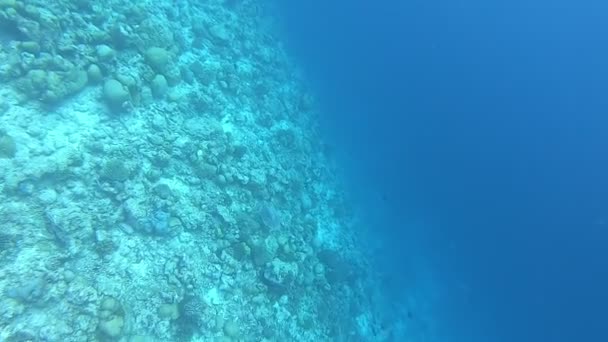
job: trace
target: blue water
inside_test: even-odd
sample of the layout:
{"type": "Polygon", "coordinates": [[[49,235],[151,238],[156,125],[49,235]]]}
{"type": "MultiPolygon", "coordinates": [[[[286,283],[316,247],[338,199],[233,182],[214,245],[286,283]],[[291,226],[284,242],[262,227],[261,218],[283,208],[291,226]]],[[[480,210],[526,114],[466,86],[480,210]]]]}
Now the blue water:
{"type": "Polygon", "coordinates": [[[399,287],[439,294],[434,310],[439,341],[608,341],[606,310],[608,306],[608,179],[608,86],[608,4],[600,1],[441,1],[306,1],[278,3],[286,45],[303,69],[321,105],[326,136],[349,181],[360,214],[367,218],[368,234],[381,245],[375,263],[392,273],[393,281],[385,293],[397,296],[399,287]],[[416,280],[416,274],[433,279],[428,281],[416,280]]]}
{"type": "Polygon", "coordinates": [[[97,6],[91,1],[0,1],[0,341],[97,341],[502,342],[608,342],[608,27],[608,4],[595,0],[514,0],[493,3],[479,0],[343,0],[269,1],[247,0],[111,1],[112,6],[97,6]]]}

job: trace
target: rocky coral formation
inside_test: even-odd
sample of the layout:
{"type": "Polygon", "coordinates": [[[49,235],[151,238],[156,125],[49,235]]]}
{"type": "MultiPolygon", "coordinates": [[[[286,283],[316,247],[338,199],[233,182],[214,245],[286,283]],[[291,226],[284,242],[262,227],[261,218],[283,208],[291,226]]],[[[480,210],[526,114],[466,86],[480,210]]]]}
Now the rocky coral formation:
{"type": "Polygon", "coordinates": [[[0,0],[0,128],[0,246],[0,289],[7,295],[0,297],[0,340],[98,341],[327,341],[356,333],[354,314],[343,315],[339,308],[356,308],[366,300],[359,283],[363,262],[354,248],[349,211],[321,147],[312,99],[258,7],[263,4],[253,1],[179,1],[169,2],[113,0],[102,3],[94,1],[0,0]],[[319,237],[332,236],[331,243],[319,237]]]}

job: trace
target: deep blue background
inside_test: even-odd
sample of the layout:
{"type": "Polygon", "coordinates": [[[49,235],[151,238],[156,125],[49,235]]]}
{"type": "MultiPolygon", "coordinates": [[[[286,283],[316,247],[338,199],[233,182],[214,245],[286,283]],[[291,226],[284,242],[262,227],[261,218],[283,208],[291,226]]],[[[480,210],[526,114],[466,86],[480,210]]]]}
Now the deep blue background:
{"type": "Polygon", "coordinates": [[[447,288],[454,287],[454,300],[445,307],[443,327],[452,340],[473,341],[473,336],[492,341],[608,341],[606,310],[608,306],[608,24],[608,3],[597,1],[558,1],[518,0],[494,2],[466,0],[350,1],[311,0],[278,4],[289,49],[305,69],[323,107],[324,127],[337,155],[348,169],[359,199],[370,207],[384,205],[384,226],[377,229],[378,239],[387,236],[387,251],[392,254],[396,273],[407,255],[399,245],[414,236],[425,236],[424,253],[432,259],[447,288]],[[421,220],[432,224],[407,226],[421,220]],[[466,284],[467,299],[458,284],[466,284]]]}

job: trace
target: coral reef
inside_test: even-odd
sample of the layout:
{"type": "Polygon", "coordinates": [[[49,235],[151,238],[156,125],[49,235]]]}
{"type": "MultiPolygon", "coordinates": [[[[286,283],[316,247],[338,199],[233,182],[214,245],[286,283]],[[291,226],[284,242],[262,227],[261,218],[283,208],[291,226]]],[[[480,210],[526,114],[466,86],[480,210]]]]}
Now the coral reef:
{"type": "Polygon", "coordinates": [[[365,260],[355,245],[354,224],[338,179],[323,151],[315,107],[297,68],[288,57],[260,1],[144,1],[0,0],[0,237],[0,318],[0,341],[334,341],[339,330],[349,337],[367,295],[361,282],[365,260]]]}

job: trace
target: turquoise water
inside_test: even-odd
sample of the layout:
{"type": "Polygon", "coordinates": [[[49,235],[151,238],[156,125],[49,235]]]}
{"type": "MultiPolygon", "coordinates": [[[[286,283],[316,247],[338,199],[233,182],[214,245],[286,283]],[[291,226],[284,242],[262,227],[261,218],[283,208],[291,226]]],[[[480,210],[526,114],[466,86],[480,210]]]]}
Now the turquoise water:
{"type": "Polygon", "coordinates": [[[600,3],[518,2],[495,4],[472,1],[333,1],[280,2],[247,0],[95,1],[0,0],[0,341],[161,341],[345,341],[352,342],[604,341],[607,275],[606,241],[606,115],[606,6],[600,3]]]}
{"type": "MultiPolygon", "coordinates": [[[[280,6],[289,49],[300,62],[327,113],[322,119],[336,156],[345,171],[359,214],[367,217],[369,239],[381,246],[371,259],[390,274],[393,286],[383,289],[392,298],[399,292],[414,316],[420,312],[407,301],[416,298],[429,305],[430,341],[608,341],[604,311],[608,301],[605,290],[608,281],[605,222],[607,185],[606,88],[608,51],[606,43],[606,4],[599,1],[511,1],[505,2],[432,0],[428,1],[352,1],[291,3],[280,6]]],[[[421,340],[425,338],[392,335],[393,340],[421,340]]]]}

